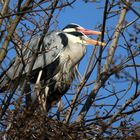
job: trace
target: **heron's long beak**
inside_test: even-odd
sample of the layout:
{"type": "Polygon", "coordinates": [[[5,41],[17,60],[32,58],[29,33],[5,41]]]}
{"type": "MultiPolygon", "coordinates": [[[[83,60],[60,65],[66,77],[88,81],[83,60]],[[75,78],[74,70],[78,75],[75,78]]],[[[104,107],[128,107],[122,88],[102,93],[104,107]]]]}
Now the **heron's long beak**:
{"type": "MultiPolygon", "coordinates": [[[[91,45],[100,46],[105,46],[106,44],[106,43],[95,40],[92,39],[87,37],[88,38],[83,39],[85,40],[87,45],[91,45]]],[[[85,34],[86,35],[101,35],[102,33],[98,31],[90,30],[82,28],[77,28],[77,30],[85,34]]]]}
{"type": "Polygon", "coordinates": [[[103,34],[99,31],[90,30],[83,28],[77,28],[77,30],[85,34],[86,35],[100,35],[103,34]]]}
{"type": "Polygon", "coordinates": [[[100,46],[105,46],[106,44],[106,43],[95,40],[88,38],[85,39],[87,45],[91,45],[100,46]]]}

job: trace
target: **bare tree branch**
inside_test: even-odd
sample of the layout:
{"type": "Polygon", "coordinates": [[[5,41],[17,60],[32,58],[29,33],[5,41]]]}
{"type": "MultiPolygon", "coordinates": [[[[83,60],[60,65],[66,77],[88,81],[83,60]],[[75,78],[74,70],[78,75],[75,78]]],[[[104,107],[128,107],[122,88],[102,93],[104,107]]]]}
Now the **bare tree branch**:
{"type": "Polygon", "coordinates": [[[77,119],[78,122],[84,119],[84,118],[86,114],[90,108],[97,94],[100,89],[104,84],[109,77],[109,75],[107,74],[110,70],[110,68],[115,52],[119,38],[119,37],[121,33],[121,31],[123,27],[123,25],[127,11],[127,7],[125,6],[124,6],[122,11],[121,11],[119,20],[116,27],[113,37],[113,40],[109,50],[108,55],[105,62],[102,75],[103,73],[104,78],[102,80],[102,76],[101,79],[95,84],[94,88],[87,99],[82,109],[81,110],[77,119]]]}
{"type": "MultiPolygon", "coordinates": [[[[5,1],[2,9],[0,17],[1,15],[2,17],[7,13],[9,2],[9,0],[5,1]]],[[[0,30],[1,28],[1,24],[2,26],[3,19],[0,19],[0,30]]]]}
{"type": "Polygon", "coordinates": [[[102,130],[102,134],[107,128],[108,127],[115,121],[117,117],[121,115],[122,111],[124,111],[128,106],[129,105],[139,96],[140,96],[140,91],[139,91],[135,94],[124,103],[124,105],[122,105],[122,106],[110,119],[106,125],[107,126],[103,128],[105,129],[102,130]]]}
{"type": "MultiPolygon", "coordinates": [[[[0,64],[1,64],[6,55],[9,43],[10,40],[16,28],[19,23],[19,22],[21,19],[23,15],[24,14],[20,15],[16,15],[15,19],[12,21],[10,26],[7,32],[8,32],[3,44],[1,49],[0,50],[1,50],[0,53],[0,64]]],[[[25,9],[25,12],[27,8],[28,10],[28,7],[32,1],[33,0],[27,0],[23,7],[22,8],[23,12],[25,9]]]]}

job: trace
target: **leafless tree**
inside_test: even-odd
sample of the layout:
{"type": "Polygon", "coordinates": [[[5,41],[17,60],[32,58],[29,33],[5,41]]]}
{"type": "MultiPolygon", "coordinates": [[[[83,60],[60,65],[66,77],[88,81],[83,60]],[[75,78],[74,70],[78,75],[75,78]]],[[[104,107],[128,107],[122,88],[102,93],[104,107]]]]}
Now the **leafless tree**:
{"type": "MultiPolygon", "coordinates": [[[[122,0],[106,0],[102,6],[103,11],[103,15],[100,26],[95,27],[102,31],[102,35],[96,39],[106,42],[106,46],[100,48],[95,46],[88,57],[88,61],[85,65],[84,75],[79,74],[72,84],[70,89],[62,98],[57,105],[54,105],[52,109],[47,113],[40,111],[38,103],[32,104],[31,99],[32,94],[38,90],[40,90],[30,83],[29,82],[31,73],[38,54],[34,52],[33,61],[24,79],[22,77],[22,72],[20,72],[19,77],[16,81],[9,81],[6,86],[9,90],[0,93],[0,137],[3,139],[46,139],[52,140],[57,138],[61,140],[66,139],[99,139],[122,139],[131,140],[140,139],[140,121],[138,118],[140,110],[139,102],[140,102],[140,62],[140,14],[138,11],[140,8],[136,1],[122,0]],[[107,24],[114,19],[118,19],[111,25],[107,24]],[[129,14],[133,14],[133,18],[128,19],[129,14]],[[22,81],[22,85],[19,85],[19,81],[22,81]]],[[[1,0],[0,3],[1,10],[0,17],[0,42],[1,46],[0,51],[0,75],[2,74],[6,76],[6,71],[12,63],[15,56],[18,56],[19,61],[25,65],[23,60],[23,50],[30,49],[29,44],[31,40],[35,35],[42,34],[39,44],[41,44],[45,34],[52,30],[52,29],[57,30],[59,21],[56,19],[61,15],[61,11],[79,1],[73,0],[18,0],[14,1],[6,0],[1,0]]],[[[87,0],[85,2],[94,4],[98,1],[87,0]]]]}

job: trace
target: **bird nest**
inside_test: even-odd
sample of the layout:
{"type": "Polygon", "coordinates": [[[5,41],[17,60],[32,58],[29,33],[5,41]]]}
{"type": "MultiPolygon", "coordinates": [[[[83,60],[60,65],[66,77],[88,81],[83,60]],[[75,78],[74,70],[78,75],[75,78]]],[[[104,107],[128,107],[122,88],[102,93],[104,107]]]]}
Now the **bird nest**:
{"type": "MultiPolygon", "coordinates": [[[[75,124],[66,124],[55,119],[53,119],[47,116],[43,112],[39,111],[35,111],[34,114],[32,111],[28,111],[26,110],[13,117],[11,118],[13,118],[6,127],[8,127],[0,134],[4,139],[9,140],[51,140],[75,140],[79,139],[81,140],[85,140],[89,139],[89,137],[86,133],[84,129],[81,124],[73,123],[75,124]]],[[[15,113],[16,112],[12,113],[15,114],[15,113]]]]}

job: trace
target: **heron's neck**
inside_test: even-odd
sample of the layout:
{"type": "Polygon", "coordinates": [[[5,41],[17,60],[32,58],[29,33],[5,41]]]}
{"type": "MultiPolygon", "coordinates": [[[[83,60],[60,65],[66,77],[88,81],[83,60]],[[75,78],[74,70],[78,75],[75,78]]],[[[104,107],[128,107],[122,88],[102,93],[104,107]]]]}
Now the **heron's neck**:
{"type": "Polygon", "coordinates": [[[65,48],[65,52],[64,50],[62,57],[61,55],[62,59],[63,62],[63,60],[66,61],[68,63],[70,64],[68,65],[70,69],[71,68],[75,66],[75,65],[79,63],[79,62],[83,57],[86,51],[86,46],[82,45],[83,44],[73,43],[69,43],[67,48],[65,48]]]}

